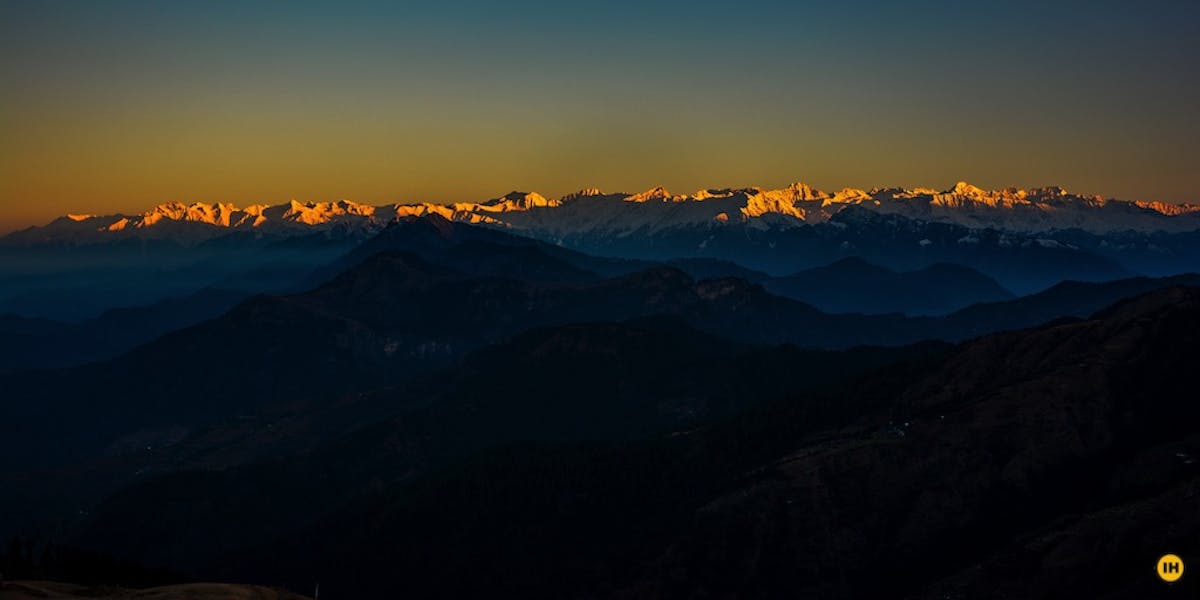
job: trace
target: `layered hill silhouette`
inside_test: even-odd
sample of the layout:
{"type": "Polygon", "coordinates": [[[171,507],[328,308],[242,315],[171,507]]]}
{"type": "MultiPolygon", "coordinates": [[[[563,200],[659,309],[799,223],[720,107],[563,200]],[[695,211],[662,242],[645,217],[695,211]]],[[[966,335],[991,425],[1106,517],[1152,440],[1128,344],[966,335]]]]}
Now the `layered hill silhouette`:
{"type": "Polygon", "coordinates": [[[148,306],[111,309],[97,317],[78,322],[69,322],[24,318],[13,315],[0,316],[0,373],[30,369],[74,366],[115,357],[167,333],[222,315],[250,295],[242,291],[207,288],[185,297],[165,299],[148,306]]]}
{"type": "MultiPolygon", "coordinates": [[[[246,298],[219,316],[161,335],[121,355],[83,366],[7,372],[0,410],[0,535],[41,536],[130,563],[210,581],[243,581],[308,590],[317,574],[331,597],[516,595],[527,597],[732,597],[977,596],[993,590],[1024,597],[1060,597],[1076,590],[1138,598],[1158,588],[1134,567],[1160,541],[1184,549],[1200,523],[1180,518],[1167,530],[1157,517],[1184,510],[1194,492],[1195,421],[1186,398],[1200,304],[1200,275],[1063,282],[1018,298],[980,271],[951,263],[904,271],[853,258],[780,276],[717,258],[686,255],[665,260],[606,257],[437,216],[401,219],[290,284],[290,291],[246,298]],[[1121,522],[1137,523],[1144,541],[1122,532],[1119,545],[1080,546],[1121,522]],[[880,577],[849,577],[843,559],[865,565],[880,577]]],[[[201,315],[182,303],[114,313],[77,325],[15,317],[0,322],[9,341],[104,338],[111,349],[201,315]]],[[[891,221],[897,238],[911,234],[909,221],[891,221]]],[[[830,221],[856,215],[849,207],[830,221]]]]}
{"type": "MultiPolygon", "coordinates": [[[[803,302],[829,313],[870,313],[943,314],[978,303],[1007,299],[1013,296],[987,277],[966,267],[942,264],[911,272],[897,272],[853,258],[787,276],[775,277],[728,262],[711,259],[683,259],[661,262],[596,257],[496,230],[454,224],[435,217],[400,222],[287,287],[300,291],[318,286],[381,252],[407,252],[462,274],[514,278],[541,284],[581,284],[661,266],[676,268],[698,280],[732,278],[763,285],[769,292],[803,302]]],[[[108,310],[99,316],[78,322],[65,322],[8,315],[0,318],[0,372],[72,366],[112,358],[169,332],[219,316],[250,293],[230,289],[206,288],[188,296],[162,300],[151,305],[108,310]]],[[[245,289],[260,289],[263,282],[226,281],[245,284],[245,289]]]]}
{"type": "Polygon", "coordinates": [[[317,232],[302,231],[289,236],[263,236],[253,232],[228,232],[195,245],[171,238],[149,239],[134,237],[79,245],[59,242],[30,245],[0,243],[0,313],[78,323],[100,317],[108,310],[152,305],[161,301],[190,297],[206,289],[240,290],[250,293],[290,291],[316,268],[337,259],[367,238],[359,233],[336,230],[317,232]]]}
{"type": "MultiPolygon", "coordinates": [[[[604,355],[636,365],[663,349],[630,342],[662,325],[571,327],[541,331],[471,359],[458,392],[342,438],[314,453],[219,472],[199,471],[151,477],[110,498],[95,513],[79,539],[132,558],[183,561],[207,573],[302,578],[319,571],[330,588],[349,594],[427,596],[517,593],[530,597],[851,596],[886,594],[921,597],[972,596],[1006,593],[1038,599],[1073,595],[1148,598],[1161,589],[1150,567],[1163,546],[1190,549],[1200,522],[1189,517],[1198,483],[1196,418],[1187,369],[1200,341],[1200,290],[1175,286],[1122,302],[1086,320],[985,337],[950,352],[935,348],[868,365],[845,353],[835,363],[868,369],[756,402],[690,418],[659,379],[610,381],[611,390],[564,396],[555,380],[508,380],[509,389],[486,386],[493,370],[510,374],[519,365],[576,366],[565,378],[611,376],[615,364],[572,359],[604,355]],[[155,525],[135,537],[118,534],[152,507],[160,513],[155,525]],[[605,419],[648,425],[642,432],[620,427],[603,435],[605,419]],[[880,576],[849,577],[847,560],[880,576]],[[245,550],[228,555],[240,539],[245,550]]],[[[690,348],[668,372],[692,373],[683,365],[718,360],[732,373],[770,360],[771,350],[733,360],[703,339],[676,328],[677,343],[690,348]]],[[[833,356],[808,358],[818,373],[833,356]]],[[[676,397],[697,400],[697,387],[676,397]]]]}
{"type": "Polygon", "coordinates": [[[803,301],[827,312],[846,313],[880,313],[899,312],[912,315],[949,313],[978,303],[995,302],[1011,299],[1013,295],[992,279],[972,269],[954,264],[935,264],[912,272],[897,272],[873,265],[859,258],[846,258],[828,265],[765,281],[764,286],[772,292],[803,301]]]}
{"type": "MultiPolygon", "coordinates": [[[[616,322],[649,317],[672,317],[699,331],[743,344],[792,344],[803,348],[840,349],[863,345],[906,345],[929,339],[960,341],[991,332],[1034,326],[1057,318],[1085,316],[1121,298],[1165,286],[1199,282],[1195,276],[1160,279],[1140,278],[1102,284],[1066,283],[1026,298],[978,305],[938,317],[825,313],[807,304],[771,293],[761,285],[734,278],[696,280],[677,268],[657,266],[607,279],[582,266],[631,269],[641,264],[598,259],[505,234],[432,217],[401,222],[364,246],[382,253],[350,253],[344,262],[354,265],[318,288],[297,295],[252,297],[219,318],[166,335],[119,358],[65,371],[30,372],[11,377],[10,402],[4,408],[13,447],[46,445],[43,431],[19,423],[50,422],[71,433],[72,443],[53,442],[37,454],[45,459],[95,451],[135,440],[153,446],[199,424],[243,414],[332,401],[341,395],[388,385],[450,365],[468,353],[535,328],[590,322],[616,322]],[[111,401],[92,401],[93,390],[114,390],[111,401]]],[[[847,268],[841,265],[823,272],[767,281],[767,285],[787,285],[847,268]]],[[[18,464],[29,460],[14,453],[9,458],[18,464]]]]}
{"type": "Polygon", "coordinates": [[[942,263],[963,265],[982,273],[1016,294],[1029,294],[1064,280],[1104,281],[1139,275],[1166,276],[1200,270],[1200,214],[1194,206],[1114,200],[1069,193],[1058,188],[984,190],[961,182],[948,190],[884,188],[827,193],[799,183],[777,191],[754,188],[707,190],[684,196],[658,188],[635,194],[608,194],[592,189],[555,199],[518,191],[488,201],[445,205],[427,204],[368,206],[346,201],[238,207],[227,204],[164,204],[139,215],[71,215],[0,238],[0,312],[62,320],[93,318],[108,308],[149,304],[168,297],[185,296],[206,287],[275,292],[307,281],[304,276],[401,220],[430,216],[502,231],[596,256],[660,262],[683,258],[717,258],[780,277],[854,257],[896,271],[917,271],[942,263]]]}
{"type": "MultiPolygon", "coordinates": [[[[12,378],[10,402],[5,408],[9,441],[17,447],[44,439],[37,429],[16,423],[47,422],[71,432],[77,451],[97,451],[136,431],[172,431],[181,423],[202,422],[272,408],[328,400],[341,394],[386,385],[444,366],[471,351],[538,327],[667,315],[707,332],[746,343],[799,343],[806,346],[837,348],[873,341],[903,342],[921,340],[920,324],[897,316],[827,315],[798,302],[771,295],[760,287],[740,280],[695,281],[681,271],[662,267],[585,284],[540,284],[511,278],[465,275],[410,254],[378,254],[313,291],[295,296],[260,296],[241,303],[224,317],[165,336],[118,359],[65,371],[32,372],[12,378]],[[121,390],[107,402],[95,403],[90,390],[121,390]]],[[[43,457],[72,452],[71,444],[54,442],[43,457]]],[[[28,459],[10,454],[18,463],[28,459]]],[[[151,443],[156,435],[140,438],[151,443]]]]}

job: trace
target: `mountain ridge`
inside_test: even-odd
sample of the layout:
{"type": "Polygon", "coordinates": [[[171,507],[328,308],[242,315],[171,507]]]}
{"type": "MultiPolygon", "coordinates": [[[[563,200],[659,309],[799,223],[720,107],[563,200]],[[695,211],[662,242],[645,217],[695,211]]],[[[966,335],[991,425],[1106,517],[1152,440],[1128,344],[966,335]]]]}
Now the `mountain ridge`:
{"type": "MultiPolygon", "coordinates": [[[[752,406],[722,407],[721,385],[761,382],[753,369],[724,373],[709,366],[729,361],[730,348],[710,348],[694,333],[656,338],[695,356],[684,356],[640,343],[646,325],[573,325],[538,331],[476,355],[456,392],[402,415],[387,418],[310,452],[275,461],[152,476],[114,493],[89,515],[75,543],[138,560],[178,561],[206,576],[305,582],[317,568],[331,585],[367,596],[466,597],[489,593],[541,598],[773,597],[777,590],[791,597],[984,597],[997,588],[1018,597],[1158,597],[1150,569],[1161,542],[1186,545],[1200,526],[1191,509],[1198,488],[1194,418],[1186,372],[1200,311],[1200,287],[1171,287],[1121,302],[1083,320],[988,336],[956,347],[896,354],[824,389],[769,385],[752,406]],[[549,358],[628,395],[615,407],[611,394],[583,386],[590,410],[547,428],[534,416],[563,411],[560,387],[528,378],[505,379],[510,393],[491,394],[495,373],[541,366],[549,358]],[[645,357],[630,357],[629,350],[681,361],[720,385],[684,377],[665,387],[659,377],[616,381],[592,361],[612,359],[645,369],[645,357]],[[651,425],[632,440],[595,441],[596,415],[621,424],[629,413],[651,425]],[[434,466],[438,446],[456,449],[475,439],[475,450],[434,466]],[[846,577],[846,557],[882,576],[846,577]],[[125,535],[149,509],[168,517],[125,535]],[[246,513],[270,517],[223,524],[215,515],[246,513]],[[710,410],[717,419],[697,419],[675,408],[710,410]],[[665,390],[684,402],[658,403],[665,390]],[[584,428],[561,436],[565,422],[584,428]]],[[[798,363],[821,374],[792,348],[767,349],[772,365],[798,363]]],[[[765,355],[750,354],[740,364],[753,366],[765,355]]],[[[834,366],[856,365],[843,357],[834,366]]]]}
{"type": "Polygon", "coordinates": [[[253,204],[240,209],[232,203],[166,202],[137,215],[68,214],[40,227],[32,227],[0,237],[0,241],[23,244],[62,238],[81,240],[105,236],[178,237],[195,243],[226,229],[274,232],[343,227],[376,232],[396,219],[437,214],[449,220],[497,226],[517,230],[545,229],[561,234],[606,228],[621,231],[655,231],[675,227],[733,223],[793,225],[825,223],[848,206],[862,206],[880,213],[981,228],[1001,228],[1025,233],[1077,228],[1097,234],[1123,230],[1180,232],[1200,229],[1200,205],[1112,199],[1071,193],[1059,187],[983,189],[960,180],[952,187],[941,191],[930,188],[849,188],[830,193],[796,182],[778,190],[758,187],[703,189],[691,194],[674,194],[660,186],[638,193],[606,193],[591,187],[553,199],[534,192],[514,191],[483,202],[362,204],[344,199],[326,202],[291,201],[276,205],[253,204]],[[181,226],[189,231],[170,231],[181,226]]]}

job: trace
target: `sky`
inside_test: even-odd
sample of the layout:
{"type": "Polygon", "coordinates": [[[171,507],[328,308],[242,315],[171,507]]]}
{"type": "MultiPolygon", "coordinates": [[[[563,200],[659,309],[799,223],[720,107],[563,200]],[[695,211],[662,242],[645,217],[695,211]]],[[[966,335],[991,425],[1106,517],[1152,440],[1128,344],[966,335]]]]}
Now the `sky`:
{"type": "Polygon", "coordinates": [[[960,179],[988,188],[1060,185],[1072,191],[1129,199],[1200,202],[1200,37],[1195,32],[1200,3],[1189,0],[1110,1],[710,2],[591,1],[587,2],[332,2],[0,0],[0,232],[42,223],[65,213],[137,213],[166,201],[251,203],[348,199],[366,203],[480,201],[516,189],[556,196],[585,187],[634,192],[658,185],[683,193],[711,187],[780,186],[800,180],[820,188],[907,186],[948,187],[960,179]]]}

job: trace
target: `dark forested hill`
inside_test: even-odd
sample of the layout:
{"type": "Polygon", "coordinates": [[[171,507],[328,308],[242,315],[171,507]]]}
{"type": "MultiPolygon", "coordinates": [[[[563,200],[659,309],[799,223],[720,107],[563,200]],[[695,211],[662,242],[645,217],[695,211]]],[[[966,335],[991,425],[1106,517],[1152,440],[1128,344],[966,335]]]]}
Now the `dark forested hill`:
{"type": "Polygon", "coordinates": [[[783,350],[728,354],[722,346],[666,323],[649,326],[677,346],[640,345],[645,326],[550,329],[473,356],[450,391],[429,406],[347,436],[317,453],[221,472],[188,472],[147,479],[104,502],[78,539],[135,558],[193,565],[203,574],[268,577],[298,583],[319,574],[329,594],[443,597],[489,593],[545,597],[843,597],[886,595],[928,597],[1060,597],[1073,594],[1138,599],[1162,591],[1151,570],[1158,552],[1194,552],[1200,521],[1193,519],[1200,435],[1190,373],[1200,346],[1200,291],[1170,288],[1119,304],[1089,319],[983,338],[949,353],[934,348],[880,361],[860,352],[803,357],[783,350]],[[812,374],[852,366],[821,385],[801,386],[780,368],[787,363],[807,366],[812,374]],[[663,373],[691,373],[686,378],[658,377],[644,364],[659,355],[663,373]],[[563,379],[521,376],[539,367],[555,370],[563,379]],[[852,577],[850,570],[868,569],[875,577],[852,577]]]}

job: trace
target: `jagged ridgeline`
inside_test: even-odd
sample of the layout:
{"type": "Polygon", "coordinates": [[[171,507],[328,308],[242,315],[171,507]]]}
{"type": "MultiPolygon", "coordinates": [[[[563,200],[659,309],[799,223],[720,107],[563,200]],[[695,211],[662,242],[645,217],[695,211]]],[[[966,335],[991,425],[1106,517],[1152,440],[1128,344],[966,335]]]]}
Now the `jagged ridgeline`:
{"type": "MultiPolygon", "coordinates": [[[[591,232],[649,232],[708,223],[757,222],[773,225],[821,224],[849,207],[864,207],[878,213],[973,227],[1029,232],[1075,229],[1096,233],[1131,230],[1180,232],[1200,229],[1200,205],[1118,200],[1070,193],[1057,187],[987,191],[961,181],[944,192],[927,188],[844,189],[831,194],[798,182],[782,189],[743,188],[702,190],[692,194],[674,194],[660,187],[633,194],[604,192],[592,187],[553,200],[534,192],[513,192],[484,202],[365,205],[346,200],[331,202],[291,202],[278,205],[188,204],[177,202],[160,205],[140,215],[67,215],[43,227],[36,227],[8,235],[6,243],[100,240],[107,234],[165,237],[181,234],[177,224],[191,223],[233,230],[259,230],[271,232],[317,227],[324,228],[378,229],[398,217],[437,214],[454,221],[494,224],[542,234],[563,236],[591,232]]],[[[191,232],[193,239],[218,236],[220,231],[198,228],[191,232]]]]}
{"type": "MultiPolygon", "coordinates": [[[[556,200],[519,192],[481,204],[368,207],[347,202],[238,208],[226,205],[167,205],[140,216],[72,217],[3,238],[2,306],[17,313],[0,317],[0,538],[26,539],[0,559],[28,579],[50,578],[103,586],[171,583],[171,593],[201,592],[180,580],[231,581],[311,591],[318,579],[329,597],[977,597],[992,589],[1016,597],[1148,597],[1147,581],[1135,567],[1163,545],[1183,548],[1196,534],[1196,417],[1189,378],[1197,351],[1196,210],[1087,198],[1054,189],[988,192],[962,184],[952,189],[820,192],[807,187],[606,195],[592,189],[556,200]],[[37,318],[38,311],[77,311],[75,320],[37,318]],[[148,302],[88,314],[136,296],[148,302]],[[855,577],[846,564],[861,565],[875,577],[855,577]],[[1090,543],[1115,531],[1113,544],[1090,543]]],[[[105,597],[103,588],[22,582],[20,594],[105,597]]],[[[239,586],[236,593],[269,598],[269,589],[239,586]]]]}
{"type": "Polygon", "coordinates": [[[1165,276],[1200,270],[1200,212],[1196,206],[1106,199],[1069,193],[1059,188],[984,190],[961,182],[948,190],[894,188],[824,192],[799,183],[775,191],[758,188],[707,190],[680,196],[658,187],[638,194],[606,193],[591,188],[556,199],[519,191],[478,203],[365,205],[347,201],[247,206],[169,203],[137,215],[71,215],[0,238],[0,314],[75,320],[97,317],[106,309],[186,296],[206,287],[245,293],[294,290],[314,269],[330,263],[401,218],[433,217],[491,228],[600,256],[659,261],[699,258],[727,261],[773,276],[784,276],[854,257],[894,271],[913,271],[951,263],[978,271],[1014,294],[1035,292],[1065,280],[1102,281],[1138,275],[1165,276]]]}

